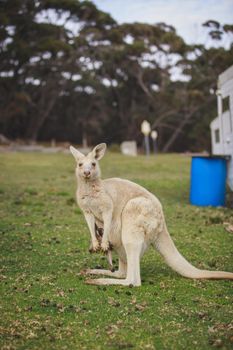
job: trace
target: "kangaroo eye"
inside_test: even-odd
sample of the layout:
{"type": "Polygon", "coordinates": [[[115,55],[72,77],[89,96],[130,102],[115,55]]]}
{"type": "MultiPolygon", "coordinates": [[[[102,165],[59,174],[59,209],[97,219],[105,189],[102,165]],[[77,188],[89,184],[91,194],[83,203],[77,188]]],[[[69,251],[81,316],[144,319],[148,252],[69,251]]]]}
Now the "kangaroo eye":
{"type": "Polygon", "coordinates": [[[92,162],[92,166],[95,167],[96,165],[96,163],[94,162],[92,162]]]}
{"type": "Polygon", "coordinates": [[[83,163],[79,163],[79,167],[82,167],[83,165],[83,163]]]}

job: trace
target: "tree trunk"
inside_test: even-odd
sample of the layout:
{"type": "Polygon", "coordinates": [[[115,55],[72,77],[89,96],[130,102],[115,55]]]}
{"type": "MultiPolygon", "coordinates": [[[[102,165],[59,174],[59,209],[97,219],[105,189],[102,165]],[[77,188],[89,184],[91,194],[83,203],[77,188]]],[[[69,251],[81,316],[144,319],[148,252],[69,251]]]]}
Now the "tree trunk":
{"type": "Polygon", "coordinates": [[[48,86],[45,91],[42,92],[42,95],[35,111],[34,112],[35,115],[32,117],[25,135],[28,140],[35,141],[37,140],[39,132],[45,121],[47,119],[55,104],[59,95],[60,90],[56,87],[52,86],[48,86]]]}
{"type": "Polygon", "coordinates": [[[55,97],[51,99],[46,109],[46,110],[43,111],[38,113],[38,115],[33,118],[26,133],[26,138],[32,141],[36,141],[38,137],[39,132],[45,121],[48,117],[56,101],[57,97],[55,97]]]}
{"type": "Polygon", "coordinates": [[[182,120],[170,138],[165,145],[162,150],[162,152],[167,152],[171,147],[174,143],[183,129],[189,122],[195,114],[197,112],[210,103],[215,99],[215,96],[210,96],[203,104],[195,108],[189,113],[185,115],[184,119],[182,119],[182,120]]]}
{"type": "Polygon", "coordinates": [[[184,127],[189,121],[189,115],[185,117],[179,125],[178,128],[176,128],[174,132],[163,148],[162,151],[163,152],[167,152],[174,143],[176,139],[177,139],[179,135],[182,131],[184,127]]]}

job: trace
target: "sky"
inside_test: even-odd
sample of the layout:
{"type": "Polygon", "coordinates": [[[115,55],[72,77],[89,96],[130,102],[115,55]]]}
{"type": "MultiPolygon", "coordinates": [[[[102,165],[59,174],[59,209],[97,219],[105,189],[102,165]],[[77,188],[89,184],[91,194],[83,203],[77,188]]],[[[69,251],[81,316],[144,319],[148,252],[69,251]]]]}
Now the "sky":
{"type": "Polygon", "coordinates": [[[223,24],[233,24],[233,0],[92,0],[97,6],[100,9],[111,14],[112,17],[120,23],[145,22],[151,24],[161,22],[172,25],[176,28],[178,34],[184,38],[186,42],[190,44],[195,43],[201,43],[205,44],[207,39],[207,34],[205,30],[201,25],[209,19],[216,20],[223,24]]]}

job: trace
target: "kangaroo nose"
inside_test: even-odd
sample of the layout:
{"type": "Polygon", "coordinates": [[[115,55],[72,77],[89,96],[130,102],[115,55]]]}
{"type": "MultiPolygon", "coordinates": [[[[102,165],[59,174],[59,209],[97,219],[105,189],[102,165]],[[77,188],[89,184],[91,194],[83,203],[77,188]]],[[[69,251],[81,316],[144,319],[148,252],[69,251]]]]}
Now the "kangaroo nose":
{"type": "Polygon", "coordinates": [[[84,171],[84,175],[86,176],[90,176],[90,171],[84,171]]]}

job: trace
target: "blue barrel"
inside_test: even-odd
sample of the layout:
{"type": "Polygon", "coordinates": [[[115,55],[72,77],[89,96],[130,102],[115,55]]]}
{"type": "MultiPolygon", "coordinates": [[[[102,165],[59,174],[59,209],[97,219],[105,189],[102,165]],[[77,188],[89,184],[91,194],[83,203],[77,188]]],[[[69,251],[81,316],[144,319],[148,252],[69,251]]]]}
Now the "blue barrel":
{"type": "Polygon", "coordinates": [[[226,159],[219,157],[204,157],[197,156],[193,157],[192,156],[191,173],[190,202],[194,205],[203,206],[225,206],[226,186],[226,178],[227,168],[226,159]]]}

